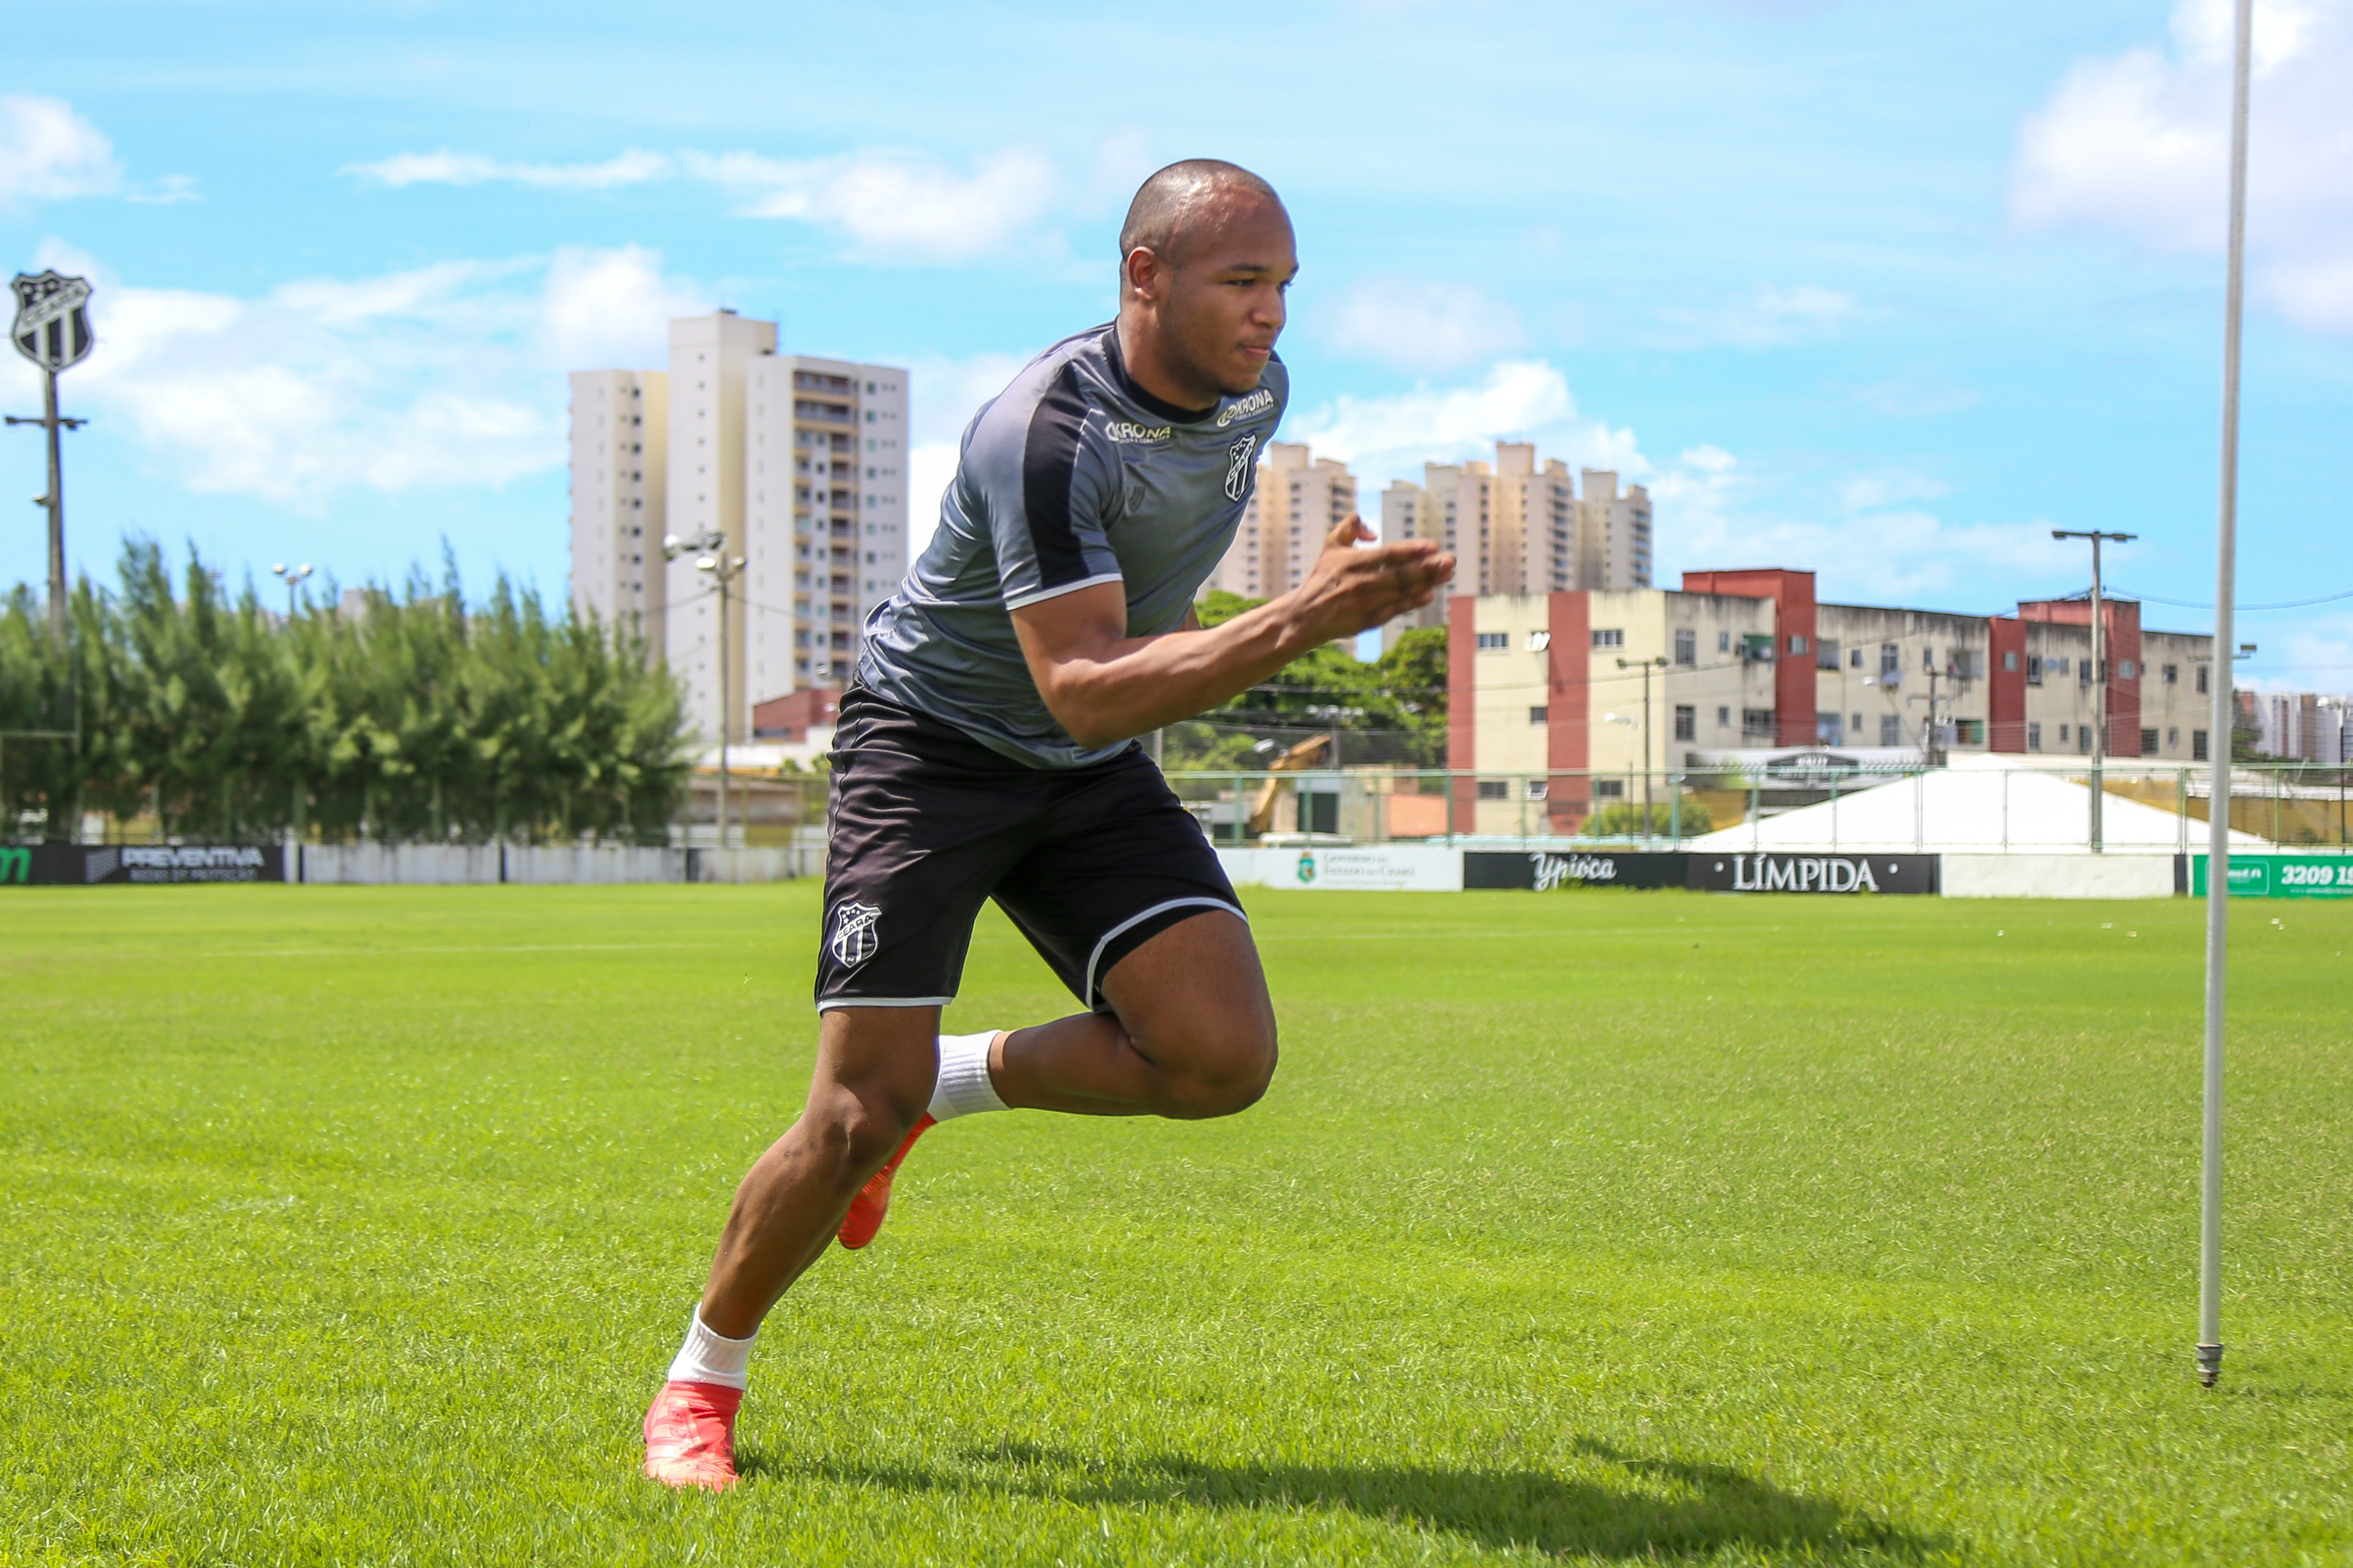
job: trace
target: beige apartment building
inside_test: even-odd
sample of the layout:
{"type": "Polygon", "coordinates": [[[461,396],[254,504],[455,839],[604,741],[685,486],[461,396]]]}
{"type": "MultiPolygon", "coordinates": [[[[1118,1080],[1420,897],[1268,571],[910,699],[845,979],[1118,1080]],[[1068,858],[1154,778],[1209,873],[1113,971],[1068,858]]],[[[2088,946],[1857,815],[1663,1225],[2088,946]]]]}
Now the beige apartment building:
{"type": "Polygon", "coordinates": [[[571,374],[570,465],[572,513],[570,583],[575,610],[611,624],[636,623],[657,655],[664,648],[664,595],[660,590],[660,542],[667,530],[667,375],[659,371],[594,371],[571,374]],[[649,552],[656,567],[646,567],[649,552]]]}
{"type": "MultiPolygon", "coordinates": [[[[1498,442],[1494,463],[1425,464],[1423,483],[1395,480],[1382,493],[1381,537],[1431,539],[1458,556],[1455,595],[1527,594],[1584,589],[1604,591],[1647,588],[1652,580],[1652,512],[1646,489],[1635,484],[1620,493],[1616,472],[1588,468],[1574,478],[1560,459],[1539,460],[1532,443],[1498,442]]],[[[1442,601],[1385,629],[1385,642],[1409,626],[1446,626],[1447,607],[1442,601]]]]}
{"type": "Polygon", "coordinates": [[[893,588],[907,567],[907,372],[902,368],[776,353],[776,325],[725,311],[670,322],[669,371],[595,371],[572,375],[572,584],[575,605],[614,618],[635,614],[652,648],[681,679],[697,728],[706,738],[748,739],[754,705],[805,687],[839,685],[854,664],[865,613],[893,588]],[[691,550],[664,563],[662,537],[698,538],[710,530],[725,534],[728,557],[745,563],[729,593],[723,648],[716,584],[691,550]],[[727,713],[720,713],[723,658],[727,713]]]}
{"type": "MultiPolygon", "coordinates": [[[[2025,601],[2014,616],[1983,617],[1905,608],[1816,603],[1811,573],[1772,570],[1686,573],[1683,588],[1458,596],[1450,601],[1450,765],[1499,776],[1458,783],[1481,832],[1569,831],[1594,809],[1642,795],[1644,773],[1917,765],[1925,757],[1972,752],[2083,757],[2092,751],[2097,690],[2087,601],[2025,601]]],[[[2141,628],[2135,601],[2106,601],[2108,740],[2103,752],[2121,763],[2190,763],[2207,757],[2211,637],[2141,628]]]]}
{"type": "Polygon", "coordinates": [[[1331,528],[1358,510],[1356,480],[1345,464],[1331,458],[1314,458],[1308,445],[1271,442],[1258,468],[1257,479],[1234,540],[1205,586],[1253,599],[1271,599],[1300,584],[1331,528]]]}

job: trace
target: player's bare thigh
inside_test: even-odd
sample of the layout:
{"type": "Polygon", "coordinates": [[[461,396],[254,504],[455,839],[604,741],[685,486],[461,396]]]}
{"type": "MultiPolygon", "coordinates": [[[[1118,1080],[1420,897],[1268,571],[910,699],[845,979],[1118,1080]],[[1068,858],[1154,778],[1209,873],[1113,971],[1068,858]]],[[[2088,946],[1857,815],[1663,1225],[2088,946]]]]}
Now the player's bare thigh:
{"type": "Polygon", "coordinates": [[[1277,1032],[1271,1000],[1248,924],[1235,914],[1211,909],[1166,927],[1121,959],[1102,980],[1101,988],[1134,1050],[1155,1067],[1201,1085],[1214,1100],[1234,1110],[1257,1099],[1272,1076],[1277,1061],[1277,1032]]]}

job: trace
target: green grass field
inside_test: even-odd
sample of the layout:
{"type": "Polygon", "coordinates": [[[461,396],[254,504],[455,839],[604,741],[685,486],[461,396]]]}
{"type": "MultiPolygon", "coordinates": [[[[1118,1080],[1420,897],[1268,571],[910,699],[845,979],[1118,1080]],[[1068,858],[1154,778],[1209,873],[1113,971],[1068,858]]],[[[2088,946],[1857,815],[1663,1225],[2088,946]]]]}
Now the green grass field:
{"type": "MultiPolygon", "coordinates": [[[[0,895],[0,1561],[12,1563],[2323,1563],[2353,1562],[2353,1282],[2347,991],[2353,906],[2239,906],[2225,1384],[2193,1382],[2200,908],[1624,894],[1255,895],[1250,901],[1282,1013],[1284,1065],[1266,1102],[1240,1119],[1187,1125],[1007,1114],[944,1127],[910,1161],[888,1228],[866,1254],[833,1253],[769,1321],[741,1428],[748,1481],[728,1497],[672,1496],[635,1477],[638,1419],[682,1329],[734,1179],[795,1112],[809,1068],[815,889],[11,889],[0,895]]],[[[968,1029],[1037,1020],[1068,999],[992,911],[950,1024],[968,1029]]]]}

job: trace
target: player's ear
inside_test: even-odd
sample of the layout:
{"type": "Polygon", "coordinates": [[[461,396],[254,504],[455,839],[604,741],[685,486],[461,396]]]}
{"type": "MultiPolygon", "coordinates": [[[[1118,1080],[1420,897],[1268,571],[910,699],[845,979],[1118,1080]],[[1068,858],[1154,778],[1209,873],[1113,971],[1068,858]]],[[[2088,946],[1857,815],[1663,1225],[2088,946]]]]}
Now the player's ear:
{"type": "Polygon", "coordinates": [[[1128,253],[1123,262],[1123,279],[1126,291],[1140,299],[1157,301],[1162,272],[1160,259],[1150,247],[1139,246],[1128,253]]]}

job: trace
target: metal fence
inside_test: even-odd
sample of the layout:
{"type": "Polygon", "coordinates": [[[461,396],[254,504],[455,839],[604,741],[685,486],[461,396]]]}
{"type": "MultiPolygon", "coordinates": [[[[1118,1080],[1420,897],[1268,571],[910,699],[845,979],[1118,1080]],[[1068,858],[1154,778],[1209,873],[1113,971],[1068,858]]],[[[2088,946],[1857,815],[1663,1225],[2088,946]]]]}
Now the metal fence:
{"type": "MultiPolygon", "coordinates": [[[[1704,839],[1719,847],[1882,847],[1887,849],[2082,852],[2092,847],[2090,768],[2007,767],[1975,761],[1961,767],[1749,774],[1718,770],[1481,772],[1437,768],[1320,767],[1282,771],[1168,771],[1170,784],[1215,844],[1307,847],[1401,843],[1681,848],[1704,839]]],[[[2269,764],[2234,769],[2230,801],[2231,827],[2270,845],[2343,850],[2353,847],[2353,772],[2333,767],[2269,764]]],[[[2107,764],[2100,776],[2101,848],[2116,852],[2188,853],[2203,848],[2211,779],[2206,764],[2107,764]]]]}

